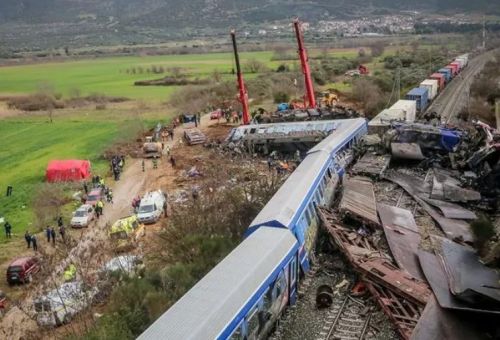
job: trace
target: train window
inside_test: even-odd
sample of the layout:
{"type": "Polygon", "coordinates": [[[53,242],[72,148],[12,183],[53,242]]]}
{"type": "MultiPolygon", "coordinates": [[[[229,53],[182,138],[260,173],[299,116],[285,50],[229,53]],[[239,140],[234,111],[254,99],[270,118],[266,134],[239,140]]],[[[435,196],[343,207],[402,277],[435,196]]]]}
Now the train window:
{"type": "Polygon", "coordinates": [[[308,210],[309,211],[311,216],[314,217],[316,216],[315,209],[313,205],[313,203],[312,201],[309,205],[308,210]]]}
{"type": "Polygon", "coordinates": [[[324,184],[322,183],[319,187],[319,193],[320,197],[323,197],[323,192],[324,184]]]}
{"type": "Polygon", "coordinates": [[[315,203],[318,204],[319,204],[319,203],[321,200],[321,196],[319,191],[320,190],[316,191],[315,196],[316,200],[315,203]]]}
{"type": "Polygon", "coordinates": [[[330,179],[332,178],[332,173],[329,167],[327,170],[327,174],[330,179]]]}
{"type": "Polygon", "coordinates": [[[231,335],[229,338],[231,340],[242,340],[242,337],[241,326],[240,324],[231,335]]]}
{"type": "Polygon", "coordinates": [[[272,301],[272,291],[269,287],[268,289],[264,295],[263,298],[263,309],[264,311],[268,311],[271,307],[272,301]]]}
{"type": "Polygon", "coordinates": [[[247,318],[247,322],[248,334],[250,335],[257,331],[259,324],[257,309],[256,307],[252,312],[252,314],[247,318]]]}
{"type": "Polygon", "coordinates": [[[306,209],[305,214],[307,222],[307,225],[310,225],[311,223],[311,216],[308,209],[306,209]]]}

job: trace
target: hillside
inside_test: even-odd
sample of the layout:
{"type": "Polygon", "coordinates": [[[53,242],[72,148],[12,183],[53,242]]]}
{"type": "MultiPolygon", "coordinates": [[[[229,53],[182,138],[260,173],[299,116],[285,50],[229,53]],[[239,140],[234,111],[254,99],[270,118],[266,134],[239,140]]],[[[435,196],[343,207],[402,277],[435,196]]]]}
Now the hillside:
{"type": "Polygon", "coordinates": [[[268,22],[283,20],[296,16],[308,21],[357,18],[374,14],[390,14],[402,10],[416,10],[431,13],[440,13],[472,11],[477,12],[500,13],[500,5],[499,1],[479,0],[421,0],[417,2],[410,0],[254,0],[118,0],[1,0],[0,5],[0,45],[9,50],[56,48],[63,46],[87,46],[111,44],[128,44],[157,42],[167,39],[183,39],[195,36],[211,35],[229,27],[251,27],[268,22]]]}

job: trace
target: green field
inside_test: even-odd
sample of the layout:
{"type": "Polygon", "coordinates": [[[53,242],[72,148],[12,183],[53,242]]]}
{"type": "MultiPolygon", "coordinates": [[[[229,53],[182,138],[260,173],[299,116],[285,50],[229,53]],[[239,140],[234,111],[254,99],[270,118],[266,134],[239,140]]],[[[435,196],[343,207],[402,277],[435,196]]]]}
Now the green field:
{"type": "MultiPolygon", "coordinates": [[[[98,93],[107,95],[149,100],[165,100],[179,87],[171,86],[166,87],[160,86],[133,86],[134,81],[139,80],[162,78],[163,74],[127,74],[126,70],[134,67],[146,69],[154,66],[160,66],[166,69],[173,67],[179,67],[191,77],[208,78],[216,69],[228,79],[234,78],[230,73],[234,65],[232,53],[211,53],[209,54],[178,55],[134,57],[118,57],[98,58],[83,60],[16,66],[0,67],[0,95],[23,94],[37,91],[42,83],[50,84],[57,92],[67,95],[76,89],[83,94],[98,93]]],[[[274,52],[250,52],[241,54],[241,63],[244,64],[251,59],[259,60],[274,70],[283,62],[271,60],[274,52]]],[[[343,50],[331,50],[330,55],[338,57],[356,57],[356,49],[345,49],[343,50]]],[[[295,60],[285,61],[289,64],[299,61],[295,60]]],[[[313,50],[310,55],[321,53],[313,50]]],[[[248,79],[253,75],[246,75],[248,79]]],[[[288,52],[293,55],[293,51],[288,52]]]]}

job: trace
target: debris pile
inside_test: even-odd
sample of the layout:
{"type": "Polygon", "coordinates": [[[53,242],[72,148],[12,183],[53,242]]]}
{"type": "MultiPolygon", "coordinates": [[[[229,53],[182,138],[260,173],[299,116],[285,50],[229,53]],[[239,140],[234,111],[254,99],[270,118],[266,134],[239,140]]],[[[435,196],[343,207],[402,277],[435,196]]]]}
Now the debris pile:
{"type": "MultiPolygon", "coordinates": [[[[403,339],[470,339],[495,338],[499,333],[498,319],[500,312],[500,273],[486,265],[473,247],[479,246],[470,224],[483,214],[497,212],[500,184],[500,140],[493,129],[477,121],[470,130],[465,130],[414,123],[410,124],[397,123],[381,138],[367,136],[357,153],[359,160],[351,169],[349,177],[344,178],[342,194],[332,208],[320,207],[319,213],[324,227],[331,241],[361,277],[368,290],[391,320],[403,339]]],[[[498,258],[493,257],[488,264],[498,264],[498,258]]],[[[498,235],[492,239],[498,243],[498,235]]]]}

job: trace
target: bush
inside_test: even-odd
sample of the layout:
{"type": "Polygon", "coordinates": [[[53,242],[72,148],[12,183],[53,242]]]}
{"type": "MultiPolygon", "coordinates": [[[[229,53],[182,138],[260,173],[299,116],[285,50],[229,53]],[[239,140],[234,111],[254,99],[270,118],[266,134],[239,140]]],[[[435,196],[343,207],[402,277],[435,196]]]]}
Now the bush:
{"type": "Polygon", "coordinates": [[[287,93],[281,92],[277,92],[273,94],[273,97],[274,103],[278,104],[281,103],[287,103],[290,101],[290,97],[287,93]]]}
{"type": "Polygon", "coordinates": [[[495,234],[495,230],[494,226],[490,220],[486,216],[482,215],[476,220],[470,224],[472,230],[475,237],[475,242],[478,248],[481,252],[486,244],[495,234]]]}

